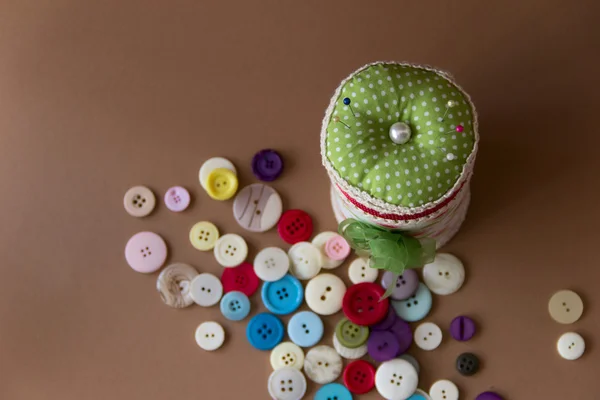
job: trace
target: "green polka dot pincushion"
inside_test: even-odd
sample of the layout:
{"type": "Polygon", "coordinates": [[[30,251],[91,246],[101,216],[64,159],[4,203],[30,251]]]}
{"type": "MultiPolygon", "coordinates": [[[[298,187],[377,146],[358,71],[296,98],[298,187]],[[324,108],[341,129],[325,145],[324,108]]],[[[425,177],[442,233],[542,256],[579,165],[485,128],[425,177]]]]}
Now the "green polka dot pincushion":
{"type": "Polygon", "coordinates": [[[476,111],[469,97],[448,74],[429,67],[401,63],[377,62],[360,68],[341,83],[334,95],[324,118],[321,136],[321,149],[323,161],[332,182],[332,200],[338,220],[350,217],[388,227],[403,229],[417,236],[435,237],[440,245],[457,231],[465,216],[469,198],[469,184],[478,145],[476,111]]]}

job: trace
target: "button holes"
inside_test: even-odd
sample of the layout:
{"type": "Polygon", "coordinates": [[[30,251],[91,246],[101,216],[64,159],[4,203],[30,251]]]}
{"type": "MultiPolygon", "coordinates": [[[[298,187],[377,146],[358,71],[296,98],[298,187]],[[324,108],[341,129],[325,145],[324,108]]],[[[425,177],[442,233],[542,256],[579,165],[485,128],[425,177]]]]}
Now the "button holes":
{"type": "Polygon", "coordinates": [[[318,365],[321,366],[322,364],[321,360],[320,362],[319,360],[318,365]]]}
{"type": "Polygon", "coordinates": [[[302,328],[306,328],[307,327],[306,324],[302,324],[302,328]]]}
{"type": "Polygon", "coordinates": [[[284,362],[286,366],[287,365],[290,363],[287,361],[284,362]]]}
{"type": "Polygon", "coordinates": [[[331,291],[332,289],[332,288],[328,286],[327,288],[326,286],[326,291],[331,291]]]}
{"type": "Polygon", "coordinates": [[[459,366],[461,367],[459,368],[464,368],[464,364],[462,363],[461,362],[459,366]]]}
{"type": "Polygon", "coordinates": [[[258,205],[258,200],[254,200],[253,204],[254,202],[254,205],[258,205]]]}
{"type": "Polygon", "coordinates": [[[396,382],[392,379],[391,381],[390,379],[390,383],[393,384],[396,382]]]}
{"type": "Polygon", "coordinates": [[[231,249],[233,247],[230,245],[228,245],[228,249],[231,249]]]}
{"type": "Polygon", "coordinates": [[[446,278],[447,277],[450,275],[448,271],[446,271],[445,274],[446,278]]]}
{"type": "Polygon", "coordinates": [[[418,305],[418,300],[416,300],[412,303],[414,303],[414,305],[418,305]]]}
{"type": "Polygon", "coordinates": [[[428,336],[432,336],[433,335],[432,332],[427,333],[430,335],[428,336]]]}
{"type": "Polygon", "coordinates": [[[444,390],[442,390],[441,393],[444,394],[447,392],[444,390]]]}
{"type": "Polygon", "coordinates": [[[323,301],[327,300],[326,299],[326,296],[323,295],[323,297],[322,295],[320,299],[323,301]]]}
{"type": "MultiPolygon", "coordinates": [[[[288,381],[289,384],[292,384],[292,380],[290,378],[288,381]]],[[[291,392],[291,389],[290,390],[291,392]]]]}
{"type": "Polygon", "coordinates": [[[360,277],[363,277],[364,279],[365,275],[364,273],[360,275],[362,276],[360,277]]]}
{"type": "Polygon", "coordinates": [[[143,202],[141,203],[143,203],[147,202],[146,201],[145,197],[144,199],[143,197],[141,201],[143,202]]]}
{"type": "Polygon", "coordinates": [[[565,306],[567,305],[566,302],[563,302],[562,305],[565,306]]]}
{"type": "Polygon", "coordinates": [[[206,292],[211,293],[211,289],[210,288],[206,290],[208,291],[206,292]]]}
{"type": "Polygon", "coordinates": [[[570,312],[570,309],[568,308],[567,307],[566,312],[570,312]]]}
{"type": "Polygon", "coordinates": [[[290,296],[286,293],[285,292],[284,297],[288,298],[286,297],[288,297],[290,296]]]}
{"type": "Polygon", "coordinates": [[[272,330],[270,329],[268,329],[267,332],[269,335],[272,334],[272,330]]]}
{"type": "Polygon", "coordinates": [[[285,388],[282,387],[281,390],[283,392],[287,391],[285,389],[285,388]]]}
{"type": "Polygon", "coordinates": [[[410,308],[411,306],[411,304],[410,303],[406,303],[406,307],[410,308]]]}
{"type": "Polygon", "coordinates": [[[265,324],[263,324],[262,327],[263,329],[267,329],[267,325],[265,324]]]}
{"type": "Polygon", "coordinates": [[[325,366],[325,367],[329,367],[329,365],[326,361],[325,366]]]}
{"type": "Polygon", "coordinates": [[[205,337],[208,338],[209,338],[209,334],[206,334],[205,337]]]}
{"type": "Polygon", "coordinates": [[[215,337],[215,335],[213,334],[211,334],[211,337],[215,337]]]}
{"type": "Polygon", "coordinates": [[[362,270],[366,270],[366,267],[364,266],[361,267],[362,270]]]}
{"type": "Polygon", "coordinates": [[[201,287],[201,291],[205,291],[206,290],[205,287],[201,287]]]}
{"type": "Polygon", "coordinates": [[[362,302],[362,298],[357,296],[356,299],[357,302],[362,302]]]}
{"type": "Polygon", "coordinates": [[[308,330],[309,329],[305,330],[305,334],[309,334],[311,332],[308,330]]]}
{"type": "Polygon", "coordinates": [[[369,296],[367,297],[368,301],[373,301],[373,297],[371,296],[369,296]]]}
{"type": "Polygon", "coordinates": [[[264,333],[262,336],[263,339],[266,339],[267,337],[266,333],[265,335],[264,333]]]}
{"type": "Polygon", "coordinates": [[[233,249],[234,252],[238,250],[237,249],[235,246],[233,249]]]}
{"type": "Polygon", "coordinates": [[[357,312],[360,313],[364,312],[363,311],[363,309],[362,308],[358,308],[357,312]]]}
{"type": "Polygon", "coordinates": [[[261,214],[261,211],[260,210],[256,210],[256,214],[259,215],[261,214]]]}
{"type": "Polygon", "coordinates": [[[440,270],[439,272],[439,276],[443,276],[443,274],[440,270]]]}
{"type": "Polygon", "coordinates": [[[427,337],[424,337],[423,340],[427,341],[427,337]]]}

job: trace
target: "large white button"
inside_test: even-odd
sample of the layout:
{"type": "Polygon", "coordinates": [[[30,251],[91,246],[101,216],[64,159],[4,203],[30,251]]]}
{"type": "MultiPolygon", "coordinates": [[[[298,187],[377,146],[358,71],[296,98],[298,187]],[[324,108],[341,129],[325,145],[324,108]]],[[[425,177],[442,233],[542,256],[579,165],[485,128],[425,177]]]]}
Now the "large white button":
{"type": "Polygon", "coordinates": [[[442,340],[442,332],[438,325],[430,322],[420,324],[415,330],[414,335],[414,340],[416,345],[420,348],[428,351],[436,349],[441,344],[442,340]]]}
{"type": "Polygon", "coordinates": [[[128,214],[135,217],[143,217],[151,213],[155,206],[156,200],[152,191],[144,186],[136,186],[131,188],[125,193],[124,200],[124,206],[128,214]]]}
{"type": "Polygon", "coordinates": [[[193,301],[200,306],[207,307],[213,306],[219,302],[223,293],[223,287],[221,281],[215,276],[209,273],[203,273],[198,275],[191,281],[190,288],[190,295],[193,301]]]}
{"type": "Polygon", "coordinates": [[[247,244],[243,238],[236,234],[227,234],[220,237],[215,244],[214,251],[214,256],[219,264],[224,267],[235,267],[244,262],[247,256],[248,250],[247,244]]]}
{"type": "Polygon", "coordinates": [[[316,313],[322,315],[330,315],[336,313],[342,308],[343,298],[346,291],[346,287],[343,281],[337,276],[327,273],[323,273],[310,280],[306,286],[305,293],[305,300],[310,309],[316,313]]]}
{"type": "Polygon", "coordinates": [[[339,341],[336,334],[333,334],[333,345],[337,353],[343,358],[353,360],[361,358],[367,354],[368,350],[367,343],[362,345],[357,348],[349,348],[342,345],[339,341]]]}
{"type": "Polygon", "coordinates": [[[439,380],[433,384],[429,390],[429,394],[432,400],[459,400],[459,392],[458,388],[452,381],[446,380],[439,380]]]}
{"type": "Polygon", "coordinates": [[[285,367],[274,371],[271,374],[268,381],[268,391],[271,397],[275,400],[300,400],[305,396],[307,386],[306,379],[302,373],[297,369],[289,367],[285,367]]]}
{"type": "Polygon", "coordinates": [[[348,269],[348,273],[350,281],[354,284],[365,282],[375,282],[378,276],[378,270],[369,266],[369,262],[368,258],[360,257],[352,261],[348,269]]]}
{"type": "Polygon", "coordinates": [[[339,377],[342,371],[342,360],[339,354],[330,346],[321,345],[313,348],[306,354],[304,365],[304,370],[308,378],[319,384],[324,384],[332,382],[339,377]]]}
{"type": "Polygon", "coordinates": [[[235,166],[228,160],[224,158],[220,157],[214,157],[204,162],[199,171],[199,181],[202,187],[202,188],[206,190],[206,184],[209,175],[214,169],[221,168],[227,169],[231,171],[235,174],[237,174],[235,166]]]}
{"type": "Polygon", "coordinates": [[[585,342],[582,336],[577,333],[569,332],[562,335],[559,339],[557,343],[557,349],[562,358],[569,360],[575,360],[579,358],[584,354],[585,350],[585,342]]]}
{"type": "Polygon", "coordinates": [[[290,261],[286,252],[280,248],[274,247],[269,247],[260,251],[256,256],[254,260],[254,270],[259,279],[268,282],[277,281],[287,274],[290,267],[290,261]]]}
{"type": "Polygon", "coordinates": [[[304,351],[298,346],[291,342],[284,342],[277,345],[271,352],[270,359],[271,367],[275,370],[287,367],[292,367],[302,371],[304,364],[304,351]]]}
{"type": "Polygon", "coordinates": [[[408,362],[402,359],[397,358],[383,363],[379,366],[376,372],[375,381],[376,389],[382,397],[388,400],[406,400],[416,391],[418,384],[418,375],[414,367],[408,362]]]}
{"type": "Polygon", "coordinates": [[[288,255],[291,261],[291,273],[299,279],[304,280],[310,279],[317,275],[321,269],[322,259],[320,252],[315,246],[308,242],[298,242],[291,247],[288,252],[288,255]]]}
{"type": "Polygon", "coordinates": [[[423,271],[423,279],[428,288],[434,293],[440,295],[448,295],[458,291],[464,282],[465,276],[465,270],[462,262],[456,256],[446,253],[438,253],[433,262],[424,266],[423,271]]]}
{"type": "Polygon", "coordinates": [[[333,237],[339,235],[335,232],[325,231],[327,232],[322,232],[313,238],[312,243],[320,251],[322,258],[322,268],[327,269],[333,269],[338,267],[342,264],[344,260],[334,260],[327,256],[325,249],[325,246],[328,240],[333,237]]]}
{"type": "Polygon", "coordinates": [[[223,329],[221,325],[216,322],[205,322],[199,325],[196,330],[195,334],[195,338],[198,346],[205,350],[210,351],[216,350],[221,347],[224,342],[225,338],[225,334],[223,329]]]}
{"type": "Polygon", "coordinates": [[[564,324],[570,324],[576,322],[582,316],[584,307],[582,300],[578,294],[569,290],[562,290],[555,293],[551,298],[549,302],[549,311],[552,318],[557,322],[564,324]]]}

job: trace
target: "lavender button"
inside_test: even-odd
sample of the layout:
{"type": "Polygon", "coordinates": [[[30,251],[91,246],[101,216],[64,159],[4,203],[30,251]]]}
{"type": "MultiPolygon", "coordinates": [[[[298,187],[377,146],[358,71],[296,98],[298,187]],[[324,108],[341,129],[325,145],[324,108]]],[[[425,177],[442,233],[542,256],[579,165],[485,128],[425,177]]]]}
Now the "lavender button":
{"type": "Polygon", "coordinates": [[[368,352],[372,359],[379,362],[387,361],[395,358],[399,351],[400,346],[396,337],[392,332],[386,331],[375,331],[370,334],[367,344],[368,352]]]}
{"type": "Polygon", "coordinates": [[[459,316],[454,318],[450,326],[450,331],[451,335],[455,340],[460,341],[467,341],[471,339],[474,335],[476,331],[476,327],[474,322],[471,318],[464,316],[459,316]]]}
{"type": "Polygon", "coordinates": [[[388,271],[383,274],[381,282],[382,287],[386,289],[391,285],[396,285],[391,295],[391,298],[397,300],[403,300],[408,298],[415,293],[419,284],[418,274],[412,269],[407,269],[398,278],[394,284],[393,279],[393,273],[388,271]]]}
{"type": "Polygon", "coordinates": [[[399,345],[399,349],[397,355],[401,355],[407,351],[410,347],[413,340],[413,336],[411,328],[409,324],[399,318],[397,318],[393,325],[388,331],[394,334],[397,340],[399,345]]]}
{"type": "Polygon", "coordinates": [[[387,316],[381,321],[374,325],[370,327],[372,331],[384,331],[389,330],[398,318],[393,307],[389,307],[387,316]]]}
{"type": "Polygon", "coordinates": [[[485,392],[478,395],[475,400],[503,400],[503,398],[499,395],[494,392],[488,391],[489,392],[485,392]]]}

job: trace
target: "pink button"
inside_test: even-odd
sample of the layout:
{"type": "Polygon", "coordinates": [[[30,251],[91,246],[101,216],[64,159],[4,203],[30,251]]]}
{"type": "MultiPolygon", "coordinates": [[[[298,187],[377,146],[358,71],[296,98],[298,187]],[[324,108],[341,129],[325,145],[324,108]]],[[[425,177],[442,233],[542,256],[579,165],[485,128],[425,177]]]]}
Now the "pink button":
{"type": "Polygon", "coordinates": [[[166,205],[168,209],[174,212],[180,212],[184,210],[189,206],[190,202],[190,195],[188,191],[184,188],[179,186],[175,186],[168,189],[165,195],[164,200],[166,205]]]}
{"type": "Polygon", "coordinates": [[[165,261],[167,256],[167,248],[165,242],[158,234],[151,232],[139,232],[131,237],[127,243],[125,250],[125,257],[130,267],[137,272],[146,273],[151,273],[161,268],[165,261]]]}
{"type": "Polygon", "coordinates": [[[339,235],[335,235],[328,240],[325,245],[325,252],[328,257],[332,259],[337,261],[344,260],[350,253],[351,249],[347,241],[343,237],[339,235]]]}

